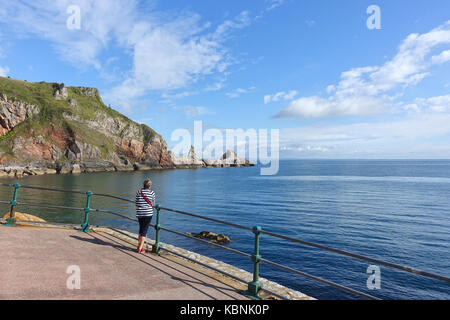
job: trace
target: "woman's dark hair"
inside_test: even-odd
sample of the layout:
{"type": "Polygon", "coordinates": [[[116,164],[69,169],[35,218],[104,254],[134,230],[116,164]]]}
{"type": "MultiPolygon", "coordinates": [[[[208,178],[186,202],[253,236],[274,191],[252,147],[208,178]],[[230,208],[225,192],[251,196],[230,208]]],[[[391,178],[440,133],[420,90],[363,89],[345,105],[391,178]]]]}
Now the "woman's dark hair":
{"type": "Polygon", "coordinates": [[[143,184],[143,185],[145,189],[149,189],[151,187],[152,183],[153,182],[149,179],[146,179],[143,184]]]}

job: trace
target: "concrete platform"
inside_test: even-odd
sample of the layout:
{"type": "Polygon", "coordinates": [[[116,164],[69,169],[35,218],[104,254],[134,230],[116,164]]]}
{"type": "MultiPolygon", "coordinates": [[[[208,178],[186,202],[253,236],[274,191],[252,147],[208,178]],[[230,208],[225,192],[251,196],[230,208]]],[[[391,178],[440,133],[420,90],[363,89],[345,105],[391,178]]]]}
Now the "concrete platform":
{"type": "Polygon", "coordinates": [[[0,299],[43,299],[47,300],[58,299],[134,299],[168,300],[189,299],[199,300],[218,299],[222,300],[235,299],[248,299],[240,293],[242,285],[208,271],[196,264],[171,258],[149,254],[138,254],[134,246],[122,240],[102,232],[83,233],[75,230],[18,226],[14,227],[0,226],[0,299]],[[70,265],[80,266],[80,289],[71,290],[67,288],[67,280],[71,275],[65,272],[70,265]]]}

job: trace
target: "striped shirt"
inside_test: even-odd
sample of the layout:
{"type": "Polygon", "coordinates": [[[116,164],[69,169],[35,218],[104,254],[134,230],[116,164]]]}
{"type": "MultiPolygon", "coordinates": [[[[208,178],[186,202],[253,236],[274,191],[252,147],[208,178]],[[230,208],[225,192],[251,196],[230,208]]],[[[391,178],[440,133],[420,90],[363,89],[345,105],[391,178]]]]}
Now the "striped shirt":
{"type": "Polygon", "coordinates": [[[143,198],[141,194],[141,190],[144,195],[151,203],[154,207],[156,204],[156,199],[155,192],[150,189],[144,189],[146,188],[137,191],[135,202],[136,206],[136,216],[139,217],[152,216],[153,214],[153,209],[149,203],[143,198]]]}

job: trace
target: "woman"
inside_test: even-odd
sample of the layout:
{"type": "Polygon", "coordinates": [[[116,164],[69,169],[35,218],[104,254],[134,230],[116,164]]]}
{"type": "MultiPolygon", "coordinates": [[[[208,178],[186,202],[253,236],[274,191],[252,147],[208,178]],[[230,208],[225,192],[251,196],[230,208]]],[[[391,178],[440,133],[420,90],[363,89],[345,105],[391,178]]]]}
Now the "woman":
{"type": "Polygon", "coordinates": [[[152,183],[150,179],[146,179],[143,184],[143,188],[137,192],[135,201],[136,207],[136,215],[138,219],[139,223],[139,234],[138,247],[137,249],[138,253],[145,253],[145,249],[143,249],[148,230],[153,214],[153,207],[155,206],[156,200],[155,192],[151,190],[152,183]]]}

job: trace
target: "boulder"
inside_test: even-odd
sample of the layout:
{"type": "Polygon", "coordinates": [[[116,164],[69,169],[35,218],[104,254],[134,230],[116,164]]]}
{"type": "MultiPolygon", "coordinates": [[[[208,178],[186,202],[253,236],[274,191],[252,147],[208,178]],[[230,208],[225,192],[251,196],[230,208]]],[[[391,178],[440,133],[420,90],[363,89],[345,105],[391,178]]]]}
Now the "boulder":
{"type": "Polygon", "coordinates": [[[243,166],[248,164],[250,162],[244,158],[239,158],[237,154],[234,152],[230,150],[229,150],[222,156],[221,163],[225,165],[236,166],[243,166]]]}
{"type": "Polygon", "coordinates": [[[114,167],[115,171],[133,171],[136,169],[131,165],[118,165],[114,167]]]}
{"type": "Polygon", "coordinates": [[[69,99],[69,105],[74,108],[77,108],[78,106],[77,101],[74,99],[69,99]]]}
{"type": "Polygon", "coordinates": [[[81,169],[79,164],[73,164],[72,166],[71,173],[74,174],[79,174],[81,173],[81,169]]]}
{"type": "Polygon", "coordinates": [[[58,162],[56,165],[56,170],[58,174],[66,174],[71,173],[72,169],[72,168],[70,164],[66,162],[58,162]]]}
{"type": "Polygon", "coordinates": [[[75,88],[80,90],[81,93],[89,97],[100,97],[100,93],[98,89],[97,88],[85,87],[75,87],[75,88]]]}
{"type": "MultiPolygon", "coordinates": [[[[33,215],[19,212],[15,212],[15,217],[16,221],[25,221],[42,222],[46,222],[44,219],[34,216],[33,215]]],[[[5,219],[10,218],[10,213],[8,212],[2,217],[5,219]]]]}
{"type": "Polygon", "coordinates": [[[220,167],[221,165],[221,164],[220,160],[207,159],[203,159],[203,163],[204,161],[205,166],[210,167],[220,167]]]}
{"type": "Polygon", "coordinates": [[[53,85],[54,91],[54,98],[57,100],[64,100],[68,98],[68,91],[64,84],[64,83],[60,84],[55,84],[53,85]]]}
{"type": "Polygon", "coordinates": [[[211,232],[205,231],[203,231],[197,234],[189,234],[187,235],[191,235],[194,237],[202,239],[207,239],[211,241],[213,243],[221,244],[225,244],[231,242],[231,239],[227,236],[222,234],[218,234],[211,232]]]}
{"type": "Polygon", "coordinates": [[[46,168],[48,169],[44,169],[44,174],[56,174],[57,172],[57,170],[56,169],[46,168]]]}
{"type": "Polygon", "coordinates": [[[194,147],[192,145],[191,148],[187,156],[179,157],[175,156],[172,152],[170,154],[172,158],[172,162],[177,166],[185,166],[198,167],[202,167],[204,166],[204,162],[198,158],[198,157],[195,153],[194,147]]]}

